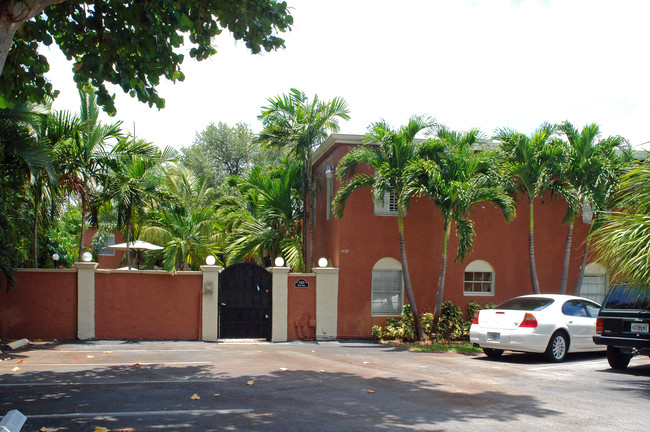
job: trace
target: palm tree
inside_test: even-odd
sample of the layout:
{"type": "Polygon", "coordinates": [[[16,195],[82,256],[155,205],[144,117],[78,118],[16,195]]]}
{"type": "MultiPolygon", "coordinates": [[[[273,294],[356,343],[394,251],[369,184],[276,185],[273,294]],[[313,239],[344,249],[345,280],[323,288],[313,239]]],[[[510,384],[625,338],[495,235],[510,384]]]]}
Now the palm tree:
{"type": "Polygon", "coordinates": [[[481,138],[481,133],[477,128],[464,133],[449,130],[443,126],[437,126],[435,132],[435,138],[423,144],[422,153],[424,157],[407,170],[414,179],[409,193],[426,196],[433,201],[442,216],[443,226],[442,257],[434,315],[436,326],[441,312],[445,283],[450,233],[454,224],[459,241],[456,260],[464,260],[471,252],[474,239],[476,235],[470,213],[472,207],[485,203],[490,203],[500,208],[508,222],[514,217],[515,211],[514,201],[506,192],[499,181],[499,174],[496,170],[496,152],[488,150],[476,151],[481,138]]]}
{"type": "Polygon", "coordinates": [[[608,269],[613,278],[634,285],[650,286],[650,237],[650,162],[646,160],[629,164],[625,174],[621,177],[620,188],[620,194],[616,202],[617,211],[611,213],[604,218],[603,225],[592,233],[596,252],[608,269]]]}
{"type": "Polygon", "coordinates": [[[283,158],[282,164],[269,174],[260,167],[254,167],[238,184],[240,196],[224,198],[220,203],[227,218],[231,220],[227,252],[229,263],[236,263],[245,260],[251,260],[264,265],[274,257],[281,256],[285,259],[286,264],[295,271],[302,272],[305,267],[301,246],[301,226],[302,210],[300,204],[300,192],[301,164],[283,158]]]}
{"type": "Polygon", "coordinates": [[[520,193],[526,197],[528,201],[529,214],[528,225],[529,230],[528,245],[531,282],[534,293],[539,294],[540,290],[535,264],[534,243],[534,200],[543,197],[546,192],[554,187],[554,167],[561,162],[562,148],[559,144],[551,139],[554,132],[554,127],[546,122],[530,136],[508,129],[502,129],[498,130],[495,138],[500,141],[500,146],[505,169],[511,185],[512,190],[520,193]]]}
{"type": "Polygon", "coordinates": [[[54,178],[55,174],[51,153],[47,147],[36,139],[36,129],[41,115],[49,113],[46,107],[32,104],[24,105],[20,104],[12,108],[0,109],[0,269],[5,277],[7,290],[12,289],[16,282],[15,270],[21,261],[21,249],[20,238],[28,234],[29,230],[25,223],[24,216],[27,204],[26,199],[30,179],[43,172],[47,173],[48,177],[54,178]]]}
{"type": "Polygon", "coordinates": [[[105,171],[106,158],[109,151],[107,144],[110,139],[118,139],[122,137],[121,122],[104,126],[99,120],[99,108],[94,94],[90,94],[80,91],[81,107],[79,118],[81,122],[82,131],[77,135],[76,139],[65,142],[57,148],[57,157],[61,171],[60,182],[69,192],[78,198],[82,217],[79,244],[79,261],[83,252],[87,213],[90,209],[90,197],[105,171]]]}
{"type": "Polygon", "coordinates": [[[165,246],[161,252],[164,269],[172,273],[178,271],[197,270],[209,254],[218,257],[222,251],[222,243],[219,236],[221,226],[218,221],[217,216],[213,208],[209,207],[186,207],[174,205],[168,208],[159,208],[149,219],[148,225],[143,229],[143,237],[147,240],[165,246]]]}
{"type": "MultiPolygon", "coordinates": [[[[558,130],[566,136],[568,142],[566,146],[567,156],[560,173],[561,192],[567,203],[567,210],[564,221],[568,226],[561,285],[561,294],[566,293],[568,278],[571,246],[575,221],[586,203],[590,206],[594,214],[598,215],[600,211],[609,210],[602,205],[610,201],[609,197],[617,177],[617,166],[620,162],[621,156],[616,152],[626,141],[621,137],[617,136],[599,140],[600,133],[599,126],[594,123],[586,126],[579,132],[570,122],[566,121],[558,126],[558,130]]],[[[582,262],[574,291],[574,295],[579,295],[590,241],[586,241],[582,262]]]]}
{"type": "Polygon", "coordinates": [[[347,200],[354,191],[366,187],[372,188],[375,202],[383,203],[385,192],[393,193],[397,200],[397,225],[400,247],[400,255],[405,288],[412,312],[417,333],[420,339],[426,338],[420,319],[411,283],[406,254],[404,231],[404,215],[408,209],[409,199],[407,192],[410,187],[407,168],[418,159],[418,146],[415,141],[417,134],[433,125],[433,120],[429,118],[413,116],[406,125],[395,131],[384,121],[374,123],[366,134],[364,146],[354,149],[340,160],[337,169],[337,174],[343,184],[335,196],[334,203],[337,216],[342,217],[347,200]],[[360,164],[366,164],[375,169],[375,176],[355,172],[360,164]]]}
{"type": "MultiPolygon", "coordinates": [[[[41,146],[55,158],[57,146],[64,141],[73,139],[80,130],[81,122],[79,118],[66,111],[55,112],[49,111],[40,115],[35,125],[35,136],[41,146]]],[[[40,169],[32,172],[30,186],[33,203],[32,251],[34,268],[38,268],[38,254],[39,220],[42,216],[41,203],[49,198],[51,211],[61,201],[61,194],[57,184],[56,184],[58,173],[53,174],[47,169],[40,169]]],[[[47,109],[51,110],[51,101],[47,101],[47,109]]],[[[50,211],[50,215],[55,212],[50,211]]]]}
{"type": "Polygon", "coordinates": [[[303,233],[302,238],[303,256],[307,271],[311,271],[313,258],[313,216],[315,209],[315,186],[312,168],[312,154],[314,150],[328,135],[339,131],[339,119],[347,120],[350,118],[347,103],[343,98],[336,97],[330,101],[321,101],[317,95],[310,101],[304,93],[292,88],[290,93],[273,98],[268,100],[269,105],[262,108],[262,112],[258,117],[263,122],[263,129],[258,138],[260,142],[269,147],[290,148],[290,154],[302,164],[302,181],[303,233]],[[311,210],[307,211],[308,202],[311,210]]]}
{"type": "Polygon", "coordinates": [[[157,194],[155,184],[146,181],[149,174],[162,163],[174,160],[177,152],[169,148],[161,152],[154,144],[128,137],[118,142],[106,156],[104,162],[109,169],[104,179],[104,187],[103,196],[115,202],[118,218],[117,226],[125,229],[127,266],[131,267],[130,244],[133,238],[134,218],[148,207],[153,206],[152,200],[157,194]]]}

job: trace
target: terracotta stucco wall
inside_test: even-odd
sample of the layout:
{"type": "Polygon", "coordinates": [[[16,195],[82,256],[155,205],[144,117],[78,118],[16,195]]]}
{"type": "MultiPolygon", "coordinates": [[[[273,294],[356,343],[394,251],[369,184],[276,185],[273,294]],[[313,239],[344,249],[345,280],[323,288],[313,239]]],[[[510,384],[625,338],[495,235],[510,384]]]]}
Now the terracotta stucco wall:
{"type": "Polygon", "coordinates": [[[96,306],[95,323],[96,339],[143,339],[156,340],[169,339],[192,340],[200,339],[202,289],[202,275],[197,273],[169,275],[163,272],[139,273],[125,271],[113,273],[98,271],[95,276],[95,296],[96,306]]]}
{"type": "Polygon", "coordinates": [[[316,277],[312,274],[290,274],[288,281],[288,302],[287,325],[287,340],[315,340],[316,300],[316,277]],[[309,286],[305,288],[295,286],[299,280],[304,280],[309,286]]]}
{"type": "MultiPolygon", "coordinates": [[[[371,313],[371,282],[372,268],[381,258],[390,257],[400,260],[397,220],[395,216],[374,216],[374,206],[369,187],[353,193],[346,206],[344,216],[340,219],[325,220],[325,191],[318,195],[314,241],[314,257],[328,256],[336,267],[340,268],[339,291],[338,336],[342,338],[370,337],[372,325],[385,323],[385,317],[373,317],[371,313]]],[[[517,295],[533,293],[530,278],[528,255],[528,201],[520,197],[517,207],[517,218],[509,224],[505,222],[502,212],[488,204],[485,208],[475,207],[472,216],[477,234],[472,254],[463,262],[454,262],[457,250],[457,239],[453,232],[450,242],[444,300],[449,300],[463,308],[472,300],[482,304],[500,302],[517,295]],[[495,283],[494,296],[463,295],[463,279],[466,266],[474,260],[485,260],[494,268],[495,283]]],[[[418,308],[430,311],[434,309],[441,264],[442,220],[440,214],[432,203],[425,199],[413,200],[405,220],[405,242],[410,275],[418,308]]],[[[557,293],[560,289],[567,226],[561,223],[566,209],[565,201],[552,199],[547,195],[544,200],[535,200],[535,248],[537,272],[541,291],[545,293],[557,293]]],[[[572,293],[578,272],[588,228],[580,219],[575,226],[567,293],[572,293]]],[[[340,157],[352,147],[347,144],[336,144],[316,162],[314,167],[315,173],[324,173],[327,164],[335,166],[340,157]]],[[[360,171],[372,174],[370,170],[362,167],[360,171]]]]}
{"type": "Polygon", "coordinates": [[[76,339],[77,327],[77,274],[75,270],[17,270],[18,285],[8,293],[3,290],[0,294],[0,337],[11,339],[27,338],[60,339],[76,339]]]}

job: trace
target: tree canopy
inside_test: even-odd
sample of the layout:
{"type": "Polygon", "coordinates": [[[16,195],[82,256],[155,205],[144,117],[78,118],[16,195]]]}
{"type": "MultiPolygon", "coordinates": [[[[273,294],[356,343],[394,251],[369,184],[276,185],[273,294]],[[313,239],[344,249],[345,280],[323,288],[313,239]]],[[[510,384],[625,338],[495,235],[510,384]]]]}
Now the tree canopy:
{"type": "Polygon", "coordinates": [[[135,0],[105,0],[100,2],[72,0],[41,0],[29,1],[13,0],[0,2],[0,94],[6,99],[40,101],[47,95],[54,95],[53,87],[43,76],[49,69],[47,59],[38,52],[39,44],[49,45],[56,43],[68,59],[74,61],[74,78],[79,88],[91,85],[96,89],[98,103],[109,113],[115,113],[114,98],[105,84],[113,84],[150,106],[164,108],[164,99],[159,96],[156,88],[162,77],[172,81],[182,81],[185,77],[180,67],[188,47],[190,57],[202,61],[217,52],[211,40],[227,28],[236,40],[242,40],[254,54],[284,47],[284,40],[276,34],[289,30],[293,20],[286,3],[273,0],[199,0],[188,2],[169,0],[141,1],[135,0]]]}

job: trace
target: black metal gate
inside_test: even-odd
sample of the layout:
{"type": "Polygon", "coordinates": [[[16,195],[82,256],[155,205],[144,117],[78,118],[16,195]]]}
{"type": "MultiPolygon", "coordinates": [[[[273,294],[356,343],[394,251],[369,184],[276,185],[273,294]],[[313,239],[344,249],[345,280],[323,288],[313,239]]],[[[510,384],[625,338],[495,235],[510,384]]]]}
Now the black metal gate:
{"type": "Polygon", "coordinates": [[[223,270],[219,276],[219,337],[224,339],[229,338],[260,338],[271,339],[271,299],[272,277],[268,271],[259,265],[251,263],[238,263],[223,270]]]}

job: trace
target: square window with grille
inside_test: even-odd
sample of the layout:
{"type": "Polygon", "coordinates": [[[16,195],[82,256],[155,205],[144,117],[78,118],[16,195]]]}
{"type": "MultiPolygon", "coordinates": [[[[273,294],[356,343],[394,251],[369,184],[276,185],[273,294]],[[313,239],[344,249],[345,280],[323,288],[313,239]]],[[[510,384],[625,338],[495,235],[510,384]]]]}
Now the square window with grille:
{"type": "Polygon", "coordinates": [[[470,271],[464,273],[464,294],[492,294],[493,288],[493,272],[479,272],[470,271]]]}
{"type": "Polygon", "coordinates": [[[384,199],[383,203],[375,202],[374,210],[374,214],[378,216],[397,216],[398,206],[397,197],[394,193],[390,192],[384,192],[384,199]]]}
{"type": "Polygon", "coordinates": [[[401,270],[373,270],[372,275],[372,315],[400,315],[403,302],[403,282],[401,270]]]}
{"type": "Polygon", "coordinates": [[[100,249],[99,255],[108,256],[114,256],[115,254],[115,249],[110,248],[107,246],[115,245],[115,237],[114,235],[110,235],[106,240],[103,245],[101,251],[100,249]]]}

